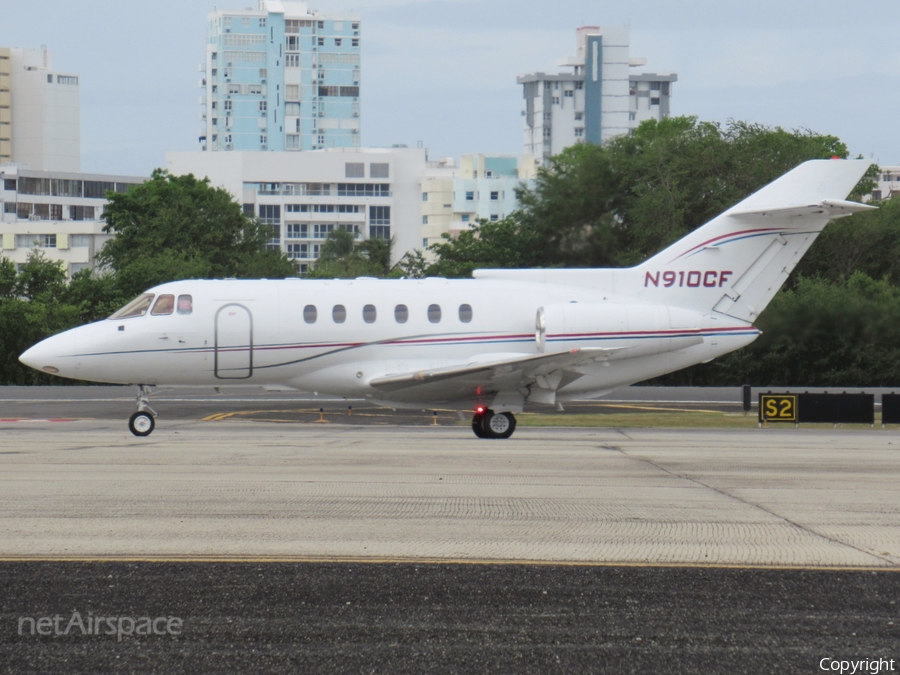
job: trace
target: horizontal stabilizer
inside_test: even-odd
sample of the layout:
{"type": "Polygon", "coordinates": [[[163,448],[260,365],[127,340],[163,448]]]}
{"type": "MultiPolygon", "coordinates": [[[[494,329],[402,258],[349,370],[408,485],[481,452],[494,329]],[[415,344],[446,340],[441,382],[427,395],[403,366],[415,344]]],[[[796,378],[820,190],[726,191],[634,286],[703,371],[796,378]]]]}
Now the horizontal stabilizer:
{"type": "Polygon", "coordinates": [[[728,211],[728,216],[739,217],[749,217],[753,216],[766,217],[776,217],[827,216],[831,219],[849,215],[858,212],[872,210],[877,210],[877,207],[850,201],[834,199],[827,199],[817,204],[780,206],[768,208],[756,208],[748,210],[734,210],[728,211]]]}

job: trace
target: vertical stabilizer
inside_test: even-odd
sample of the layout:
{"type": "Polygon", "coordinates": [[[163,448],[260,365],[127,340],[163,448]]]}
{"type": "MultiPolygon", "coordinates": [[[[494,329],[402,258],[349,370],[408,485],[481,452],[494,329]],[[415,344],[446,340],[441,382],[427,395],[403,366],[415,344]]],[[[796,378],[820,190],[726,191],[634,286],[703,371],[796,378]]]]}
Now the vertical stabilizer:
{"type": "Polygon", "coordinates": [[[617,291],[636,284],[627,291],[650,301],[706,312],[714,310],[751,323],[766,306],[829,220],[875,207],[844,201],[871,165],[866,160],[812,160],[800,165],[637,267],[621,271],[622,275],[634,275],[628,281],[616,279],[617,291]]]}

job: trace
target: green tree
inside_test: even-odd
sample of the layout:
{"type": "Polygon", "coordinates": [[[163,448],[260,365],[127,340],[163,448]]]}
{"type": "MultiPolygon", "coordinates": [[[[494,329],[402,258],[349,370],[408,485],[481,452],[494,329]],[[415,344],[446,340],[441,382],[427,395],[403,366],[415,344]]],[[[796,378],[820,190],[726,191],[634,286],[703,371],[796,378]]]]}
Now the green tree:
{"type": "Polygon", "coordinates": [[[876,203],[878,210],[862,212],[834,221],[828,225],[798,265],[797,276],[818,277],[836,283],[851,276],[856,270],[876,279],[886,278],[896,286],[900,286],[900,199],[895,198],[876,203]]]}
{"type": "Polygon", "coordinates": [[[113,274],[99,274],[89,269],[85,269],[78,272],[73,275],[63,290],[60,297],[62,303],[72,306],[78,318],[76,323],[79,325],[105,319],[131,299],[130,295],[123,295],[117,279],[113,274]]]}
{"type": "Polygon", "coordinates": [[[315,264],[311,266],[307,274],[308,278],[354,278],[364,276],[377,277],[402,276],[404,267],[399,262],[396,266],[391,263],[394,240],[372,239],[357,241],[353,233],[343,229],[336,229],[328,235],[320,250],[320,254],[315,264]]]}
{"type": "Polygon", "coordinates": [[[608,147],[589,144],[578,144],[551,158],[549,167],[539,169],[533,189],[521,187],[516,191],[521,210],[507,218],[507,223],[494,231],[480,227],[480,233],[501,235],[501,231],[523,239],[522,244],[510,243],[514,256],[505,263],[498,260],[495,266],[512,267],[538,262],[537,266],[610,266],[616,264],[620,247],[621,230],[615,216],[614,201],[620,187],[613,156],[608,147]]]}
{"type": "Polygon", "coordinates": [[[272,228],[244,214],[240,206],[225,189],[211,187],[208,179],[198,180],[192,175],[174,176],[163,170],[155,170],[150,180],[123,193],[107,193],[109,202],[104,213],[106,232],[116,235],[103,246],[97,257],[99,263],[115,273],[124,295],[133,296],[153,285],[167,281],[200,276],[214,278],[231,277],[244,278],[260,276],[275,278],[295,275],[295,268],[283,253],[264,249],[272,228]]]}
{"type": "Polygon", "coordinates": [[[808,158],[847,157],[847,149],[838,138],[805,130],[788,130],[732,121],[725,125],[699,121],[694,117],[679,117],[641,123],[633,135],[621,135],[603,145],[579,144],[566,149],[538,171],[533,188],[517,188],[520,209],[494,230],[481,226],[430,248],[438,258],[434,267],[450,276],[464,275],[478,266],[613,267],[635,265],[699,226],[808,158]],[[476,240],[494,237],[488,244],[476,240]],[[517,239],[504,242],[505,236],[517,239]]]}
{"type": "Polygon", "coordinates": [[[344,229],[336,229],[327,236],[321,247],[318,259],[309,269],[306,275],[310,278],[354,278],[362,276],[377,276],[377,268],[358,248],[358,243],[353,233],[344,229]]]}
{"type": "Polygon", "coordinates": [[[16,274],[15,266],[8,260],[0,260],[0,384],[44,384],[52,382],[56,379],[27,367],[18,361],[19,355],[35,343],[46,337],[79,324],[78,312],[61,298],[66,288],[65,273],[60,262],[48,260],[40,249],[34,249],[16,274]]]}
{"type": "Polygon", "coordinates": [[[481,219],[469,229],[462,232],[455,239],[446,233],[442,235],[443,241],[428,247],[437,258],[427,269],[426,275],[454,278],[469,277],[475,268],[522,268],[547,266],[548,260],[541,232],[537,228],[527,225],[513,215],[502,220],[491,222],[481,219]]]}
{"type": "Polygon", "coordinates": [[[421,250],[415,249],[406,253],[391,270],[389,276],[395,278],[423,278],[429,275],[429,263],[421,250]]]}
{"type": "Polygon", "coordinates": [[[66,275],[62,261],[49,261],[44,252],[39,248],[34,248],[28,255],[25,262],[20,268],[16,277],[14,288],[14,292],[16,296],[33,300],[44,295],[52,297],[58,296],[65,286],[66,282],[66,275]]]}
{"type": "Polygon", "coordinates": [[[393,268],[392,257],[395,239],[370,238],[357,244],[357,251],[366,258],[377,272],[376,276],[382,277],[386,277],[390,275],[393,268]]]}
{"type": "Polygon", "coordinates": [[[0,300],[7,298],[16,298],[17,274],[15,264],[9,259],[0,257],[0,300]]]}
{"type": "Polygon", "coordinates": [[[900,386],[900,289],[886,280],[875,280],[861,272],[855,272],[851,277],[837,281],[815,278],[799,277],[794,287],[778,293],[756,323],[763,334],[749,346],[708,363],[699,365],[653,380],[654,384],[700,386],[735,386],[742,385],[798,387],[900,386]]]}

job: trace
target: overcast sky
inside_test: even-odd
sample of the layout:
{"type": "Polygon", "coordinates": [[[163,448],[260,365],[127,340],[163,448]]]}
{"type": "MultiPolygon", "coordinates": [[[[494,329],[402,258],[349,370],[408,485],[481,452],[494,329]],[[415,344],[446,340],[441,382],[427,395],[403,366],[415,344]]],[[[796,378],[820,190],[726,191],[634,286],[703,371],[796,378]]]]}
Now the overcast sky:
{"type": "MultiPolygon", "coordinates": [[[[647,71],[677,72],[671,111],[723,122],[729,118],[838,135],[852,152],[885,164],[900,164],[900,14],[897,4],[864,0],[701,0],[675,3],[670,0],[366,0],[317,0],[309,6],[324,11],[356,11],[362,15],[362,144],[372,146],[423,142],[432,158],[473,152],[518,153],[522,151],[521,89],[515,76],[534,71],[557,72],[556,59],[574,54],[574,29],[580,25],[631,25],[631,55],[648,57],[647,71]]],[[[0,46],[36,48],[46,44],[53,55],[55,69],[80,74],[82,101],[82,170],[90,172],[144,175],[164,164],[165,151],[198,149],[199,122],[199,63],[203,60],[206,16],[216,6],[208,0],[80,0],[0,0],[0,46]]],[[[256,0],[213,0],[221,10],[256,6],[256,0]]]]}

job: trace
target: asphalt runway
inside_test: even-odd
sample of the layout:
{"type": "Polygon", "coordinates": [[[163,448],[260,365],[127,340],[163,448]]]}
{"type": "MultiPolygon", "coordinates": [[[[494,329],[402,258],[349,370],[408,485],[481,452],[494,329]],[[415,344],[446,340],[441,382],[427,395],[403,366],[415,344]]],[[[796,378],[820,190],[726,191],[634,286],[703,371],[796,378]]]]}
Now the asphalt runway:
{"type": "Polygon", "coordinates": [[[0,564],[0,585],[5,596],[0,617],[0,669],[9,673],[85,672],[197,673],[822,673],[837,661],[884,660],[881,673],[900,668],[897,604],[900,575],[892,572],[804,571],[730,569],[508,565],[345,564],[59,563],[23,564],[0,564]],[[177,619],[170,632],[160,623],[161,635],[135,635],[128,618],[177,619]],[[61,634],[45,626],[46,635],[32,634],[27,619],[57,618],[61,634]],[[88,618],[114,617],[111,635],[106,620],[96,635],[88,618]]]}
{"type": "Polygon", "coordinates": [[[897,632],[900,573],[900,436],[891,430],[785,430],[718,431],[522,428],[509,441],[478,441],[465,426],[371,425],[210,421],[166,415],[150,438],[134,438],[116,416],[60,422],[39,421],[47,411],[36,396],[19,421],[0,423],[0,671],[9,672],[663,672],[782,673],[821,672],[821,659],[900,661],[897,632]],[[28,619],[70,622],[73,615],[123,619],[125,635],[83,634],[76,625],[68,634],[30,634],[28,619]],[[180,619],[178,634],[136,635],[127,622],[142,617],[180,619]]]}

